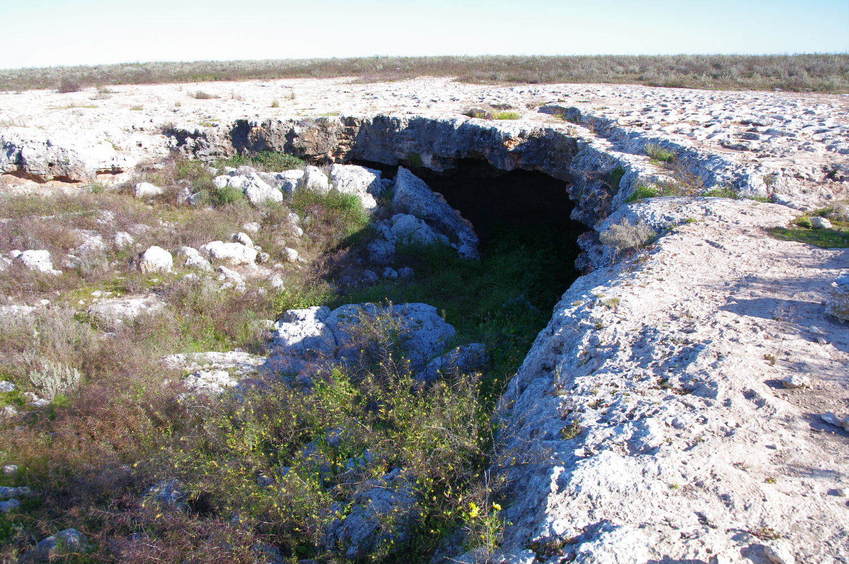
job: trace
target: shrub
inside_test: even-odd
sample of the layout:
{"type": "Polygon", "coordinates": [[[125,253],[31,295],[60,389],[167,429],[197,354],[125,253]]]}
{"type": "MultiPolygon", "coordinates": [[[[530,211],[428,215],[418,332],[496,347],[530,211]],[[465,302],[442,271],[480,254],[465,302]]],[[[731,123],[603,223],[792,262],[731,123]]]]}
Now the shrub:
{"type": "Polygon", "coordinates": [[[713,197],[735,199],[741,199],[738,193],[731,189],[726,187],[721,187],[719,188],[715,188],[709,191],[704,193],[703,196],[708,197],[713,197]]]}
{"type": "Polygon", "coordinates": [[[643,199],[656,197],[661,195],[659,190],[656,186],[640,184],[636,188],[632,194],[627,198],[626,202],[629,203],[643,199]]]}
{"type": "Polygon", "coordinates": [[[659,145],[654,143],[648,143],[645,147],[645,152],[652,160],[662,163],[670,163],[674,161],[676,157],[676,153],[659,145]]]}
{"type": "Polygon", "coordinates": [[[69,77],[63,77],[60,82],[58,88],[58,93],[66,93],[77,92],[81,90],[81,85],[79,81],[69,77]]]}
{"type": "Polygon", "coordinates": [[[811,229],[813,226],[810,217],[806,216],[802,216],[794,220],[794,224],[800,227],[811,229]]]}
{"type": "Polygon", "coordinates": [[[202,100],[209,99],[215,99],[220,97],[203,91],[198,90],[190,94],[190,96],[196,99],[202,100]]]}
{"type": "Polygon", "coordinates": [[[62,394],[75,390],[80,383],[80,373],[77,369],[61,363],[39,358],[31,360],[34,366],[28,375],[29,383],[37,392],[40,396],[48,400],[53,400],[62,394]]]}
{"type": "Polygon", "coordinates": [[[623,220],[623,222],[611,225],[608,229],[599,234],[599,238],[602,243],[613,247],[620,251],[641,247],[647,244],[657,237],[657,233],[647,224],[641,221],[633,224],[627,220],[623,220]]]}
{"type": "Polygon", "coordinates": [[[522,117],[520,113],[511,111],[500,111],[493,113],[492,118],[496,120],[516,120],[522,117]]]}
{"type": "Polygon", "coordinates": [[[608,186],[614,189],[619,189],[621,181],[625,174],[625,169],[621,166],[617,166],[607,173],[607,182],[608,186]]]}
{"type": "Polygon", "coordinates": [[[126,84],[192,82],[201,81],[356,76],[365,81],[396,80],[421,76],[446,76],[477,83],[611,83],[717,89],[741,89],[840,92],[849,90],[849,57],[845,54],[803,54],[799,55],[765,55],[579,56],[559,56],[371,57],[336,59],[240,61],[154,62],[67,68],[59,67],[0,71],[0,89],[11,91],[52,87],[63,77],[80,77],[92,83],[126,84]]]}
{"type": "Polygon", "coordinates": [[[213,189],[209,193],[209,202],[214,206],[219,207],[234,204],[245,201],[245,196],[242,190],[231,186],[224,186],[226,187],[213,189]]]}

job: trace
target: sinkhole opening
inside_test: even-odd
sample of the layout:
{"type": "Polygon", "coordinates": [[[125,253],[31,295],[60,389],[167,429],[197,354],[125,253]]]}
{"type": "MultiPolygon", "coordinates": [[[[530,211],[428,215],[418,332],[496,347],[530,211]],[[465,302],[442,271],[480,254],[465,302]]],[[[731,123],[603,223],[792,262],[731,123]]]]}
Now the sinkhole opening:
{"type": "MultiPolygon", "coordinates": [[[[451,249],[414,249],[398,257],[396,266],[410,266],[417,273],[412,279],[380,282],[357,290],[342,299],[352,301],[426,302],[440,309],[446,319],[456,327],[461,341],[485,343],[493,361],[487,373],[487,388],[495,397],[520,366],[538,332],[545,327],[558,300],[579,274],[574,265],[579,251],[576,239],[589,228],[569,218],[574,205],[568,197],[568,183],[537,171],[521,170],[503,171],[482,160],[465,158],[449,170],[435,171],[420,167],[409,169],[472,223],[479,238],[480,260],[463,260],[451,249]]],[[[373,162],[355,161],[359,165],[380,170],[384,178],[395,178],[398,167],[373,162]]]]}

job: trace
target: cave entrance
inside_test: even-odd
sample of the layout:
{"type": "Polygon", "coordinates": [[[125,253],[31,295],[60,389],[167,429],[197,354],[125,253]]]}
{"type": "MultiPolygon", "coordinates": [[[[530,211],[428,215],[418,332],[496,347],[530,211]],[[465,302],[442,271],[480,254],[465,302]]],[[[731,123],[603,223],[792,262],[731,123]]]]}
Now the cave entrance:
{"type": "MultiPolygon", "coordinates": [[[[416,272],[415,278],[408,282],[379,284],[358,295],[353,301],[425,302],[440,308],[449,322],[455,325],[465,342],[484,342],[493,358],[486,388],[496,397],[519,367],[538,332],[545,327],[558,300],[579,274],[574,266],[579,250],[576,240],[588,227],[569,218],[573,205],[567,194],[568,183],[539,172],[523,170],[502,171],[481,160],[459,160],[453,169],[438,172],[419,167],[409,168],[472,223],[480,239],[480,261],[467,261],[456,257],[455,253],[406,257],[416,272]]],[[[393,178],[398,167],[360,161],[354,163],[380,170],[385,178],[393,178]]]]}

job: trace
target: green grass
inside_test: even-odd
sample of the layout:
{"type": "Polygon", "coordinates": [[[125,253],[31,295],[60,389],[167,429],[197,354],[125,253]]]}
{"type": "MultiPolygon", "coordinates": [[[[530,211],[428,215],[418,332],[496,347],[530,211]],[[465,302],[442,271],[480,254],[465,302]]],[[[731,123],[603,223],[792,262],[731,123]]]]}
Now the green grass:
{"type": "Polygon", "coordinates": [[[722,187],[723,188],[716,188],[704,193],[703,196],[708,197],[726,198],[735,199],[740,199],[739,195],[731,189],[722,187]]]}
{"type": "Polygon", "coordinates": [[[575,275],[569,260],[565,258],[556,241],[545,233],[529,231],[515,230],[498,234],[482,249],[480,261],[461,260],[451,248],[441,247],[407,249],[402,255],[417,273],[413,281],[387,281],[340,297],[334,305],[367,301],[378,302],[388,299],[395,303],[424,302],[437,307],[458,332],[457,343],[483,342],[493,358],[486,389],[491,400],[502,391],[502,386],[520,365],[536,335],[547,323],[551,309],[575,275]]]}
{"type": "Polygon", "coordinates": [[[522,117],[520,113],[512,111],[499,111],[493,113],[493,119],[498,120],[516,120],[522,117]]]}
{"type": "Polygon", "coordinates": [[[626,203],[631,203],[639,200],[656,197],[663,195],[660,189],[655,185],[641,185],[643,184],[637,186],[633,193],[627,198],[626,203]]]}
{"type": "Polygon", "coordinates": [[[832,229],[811,229],[810,217],[803,216],[794,221],[795,226],[787,228],[782,227],[774,228],[770,230],[772,236],[782,240],[802,242],[825,248],[849,248],[849,222],[831,220],[832,229]]]}
{"type": "Polygon", "coordinates": [[[264,151],[252,154],[241,154],[217,161],[214,165],[219,168],[228,167],[251,166],[261,171],[272,172],[278,172],[286,170],[302,168],[306,165],[305,161],[293,155],[285,153],[269,151],[264,151]]]}
{"type": "Polygon", "coordinates": [[[346,237],[350,236],[364,229],[368,223],[369,219],[368,212],[364,209],[358,196],[351,194],[345,194],[333,189],[323,194],[301,190],[296,191],[291,202],[291,207],[301,216],[307,215],[311,209],[319,207],[335,215],[338,221],[337,226],[339,233],[346,237]]]}

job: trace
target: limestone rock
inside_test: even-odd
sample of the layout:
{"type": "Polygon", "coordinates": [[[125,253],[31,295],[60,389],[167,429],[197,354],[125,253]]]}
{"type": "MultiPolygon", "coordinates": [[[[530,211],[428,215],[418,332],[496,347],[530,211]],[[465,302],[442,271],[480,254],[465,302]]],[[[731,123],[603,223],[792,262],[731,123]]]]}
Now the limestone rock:
{"type": "Polygon", "coordinates": [[[167,479],[159,482],[150,487],[145,493],[143,497],[143,505],[147,507],[155,506],[165,510],[184,510],[188,508],[186,501],[188,497],[187,493],[183,489],[182,483],[175,479],[167,479]]]}
{"type": "Polygon", "coordinates": [[[304,171],[299,187],[301,189],[320,194],[326,194],[330,189],[330,183],[326,174],[319,168],[315,166],[307,166],[304,171]]]}
{"type": "Polygon", "coordinates": [[[149,182],[140,182],[134,185],[134,197],[141,199],[152,198],[160,196],[164,193],[164,189],[149,182]]]}
{"type": "Polygon", "coordinates": [[[430,382],[437,380],[441,375],[451,375],[455,373],[467,374],[485,369],[489,359],[485,345],[481,343],[473,343],[458,347],[430,361],[422,372],[416,375],[417,379],[430,382]]]}
{"type": "Polygon", "coordinates": [[[289,356],[299,357],[310,360],[331,358],[335,351],[336,341],[332,332],[324,322],[331,313],[330,308],[317,306],[298,310],[289,310],[276,322],[271,347],[277,349],[281,349],[289,356]]]}
{"type": "Polygon", "coordinates": [[[388,555],[402,549],[409,538],[418,515],[413,491],[400,475],[398,469],[380,479],[372,482],[371,487],[355,495],[352,508],[345,518],[333,521],[327,528],[323,546],[328,550],[338,552],[348,559],[359,560],[379,550],[383,550],[388,555]]]}
{"type": "Polygon", "coordinates": [[[178,264],[187,268],[197,269],[205,271],[211,271],[212,267],[209,261],[195,248],[186,246],[181,246],[175,250],[175,254],[178,259],[178,264]]]}
{"type": "Polygon", "coordinates": [[[238,243],[228,243],[220,241],[213,241],[200,247],[200,251],[208,256],[210,260],[217,262],[222,262],[234,265],[243,265],[252,264],[256,261],[257,251],[254,249],[238,243]]]}
{"type": "Polygon", "coordinates": [[[102,328],[113,331],[128,323],[132,322],[142,315],[158,313],[165,309],[166,304],[153,294],[144,296],[127,296],[116,298],[102,299],[89,306],[87,313],[102,328]]]}
{"type": "Polygon", "coordinates": [[[824,217],[816,216],[811,217],[811,226],[815,229],[831,229],[832,225],[830,221],[824,217]]]}
{"type": "Polygon", "coordinates": [[[420,179],[403,167],[399,167],[395,180],[392,208],[396,213],[406,213],[421,219],[443,232],[449,238],[451,246],[455,248],[462,257],[470,259],[478,258],[478,239],[470,223],[461,216],[459,212],[450,206],[445,200],[443,196],[433,191],[420,179]]]}
{"type": "Polygon", "coordinates": [[[257,205],[261,205],[267,202],[283,202],[283,194],[280,189],[269,184],[258,175],[259,174],[248,167],[243,167],[226,175],[215,177],[214,182],[217,188],[231,187],[241,190],[252,204],[257,205]]]}
{"type": "Polygon", "coordinates": [[[81,554],[86,550],[88,543],[87,537],[74,528],[68,528],[60,531],[54,535],[45,538],[38,542],[35,548],[23,554],[19,560],[23,563],[48,562],[67,554],[81,554]]]}
{"type": "Polygon", "coordinates": [[[254,248],[254,244],[252,240],[248,234],[243,232],[238,232],[231,236],[232,241],[243,245],[250,248],[254,248]]]}
{"type": "Polygon", "coordinates": [[[261,228],[261,224],[257,222],[248,222],[243,225],[242,228],[245,232],[255,234],[259,232],[261,228]]]}
{"type": "Polygon", "coordinates": [[[826,313],[840,320],[849,322],[849,271],[840,275],[832,284],[831,290],[826,301],[826,313]]]}
{"type": "Polygon", "coordinates": [[[173,266],[173,258],[170,252],[157,246],[151,246],[141,254],[139,261],[139,268],[143,273],[170,272],[173,266]]]}
{"type": "Polygon", "coordinates": [[[374,195],[380,195],[382,188],[380,180],[380,172],[355,165],[349,165],[333,164],[330,170],[330,182],[335,189],[342,193],[355,195],[359,197],[364,208],[370,210],[375,208],[377,204],[374,195]]]}
{"type": "Polygon", "coordinates": [[[422,245],[445,244],[449,243],[448,237],[442,234],[437,233],[426,223],[422,220],[410,214],[396,214],[391,219],[391,227],[390,229],[396,244],[407,244],[422,245]]]}
{"type": "Polygon", "coordinates": [[[800,374],[792,374],[783,379],[781,382],[784,387],[789,389],[793,389],[806,388],[811,386],[811,382],[810,378],[804,375],[800,374]]]}
{"type": "Polygon", "coordinates": [[[256,173],[264,182],[280,191],[285,195],[290,196],[298,187],[304,174],[303,170],[289,170],[285,171],[272,173],[256,173]]]}
{"type": "Polygon", "coordinates": [[[119,249],[123,249],[131,246],[135,243],[135,239],[130,233],[123,231],[119,231],[115,233],[113,239],[113,243],[115,247],[119,249]]]}
{"type": "Polygon", "coordinates": [[[212,395],[210,396],[218,395],[238,384],[238,380],[232,377],[228,371],[219,369],[214,369],[210,370],[201,370],[191,373],[182,380],[184,385],[192,394],[212,395]]]}
{"type": "Polygon", "coordinates": [[[49,250],[25,250],[15,258],[16,262],[28,269],[42,273],[56,275],[61,274],[62,271],[54,270],[51,257],[49,250]]]}

